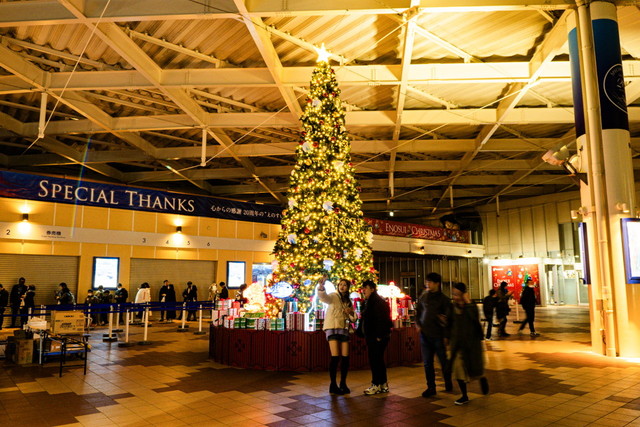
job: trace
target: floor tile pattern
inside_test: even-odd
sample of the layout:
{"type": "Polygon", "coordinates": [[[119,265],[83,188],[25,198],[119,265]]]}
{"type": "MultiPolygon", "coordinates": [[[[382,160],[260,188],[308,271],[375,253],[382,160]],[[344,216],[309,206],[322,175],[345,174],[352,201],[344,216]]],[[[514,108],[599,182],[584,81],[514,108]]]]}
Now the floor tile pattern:
{"type": "MultiPolygon", "coordinates": [[[[329,396],[327,374],[253,371],[227,367],[208,360],[208,337],[176,332],[177,325],[156,325],[149,329],[151,345],[123,347],[101,341],[103,330],[94,331],[88,374],[84,376],[81,368],[69,367],[59,379],[56,361],[44,365],[18,366],[5,362],[0,373],[0,425],[41,426],[179,426],[186,425],[209,426],[229,425],[250,426],[427,426],[640,426],[640,361],[607,358],[590,352],[588,312],[584,307],[550,307],[536,310],[539,338],[517,333],[517,323],[509,322],[510,337],[486,342],[487,371],[491,392],[486,397],[480,394],[479,383],[469,385],[470,404],[460,407],[453,404],[459,392],[446,393],[438,376],[438,395],[428,399],[420,397],[425,385],[422,365],[389,369],[390,391],[387,395],[364,396],[361,391],[369,385],[369,371],[351,371],[348,382],[353,394],[346,396],[329,396]]],[[[132,327],[131,342],[142,341],[142,328],[132,327]]]]}

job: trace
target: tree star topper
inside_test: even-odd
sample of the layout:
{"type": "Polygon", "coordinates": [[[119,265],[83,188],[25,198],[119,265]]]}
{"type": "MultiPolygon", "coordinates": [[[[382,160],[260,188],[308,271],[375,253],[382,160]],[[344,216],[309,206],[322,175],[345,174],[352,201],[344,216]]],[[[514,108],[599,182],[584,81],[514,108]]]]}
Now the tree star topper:
{"type": "Polygon", "coordinates": [[[324,43],[323,43],[320,48],[315,48],[316,51],[318,55],[317,61],[318,63],[323,62],[328,62],[329,58],[331,55],[326,49],[324,43]]]}

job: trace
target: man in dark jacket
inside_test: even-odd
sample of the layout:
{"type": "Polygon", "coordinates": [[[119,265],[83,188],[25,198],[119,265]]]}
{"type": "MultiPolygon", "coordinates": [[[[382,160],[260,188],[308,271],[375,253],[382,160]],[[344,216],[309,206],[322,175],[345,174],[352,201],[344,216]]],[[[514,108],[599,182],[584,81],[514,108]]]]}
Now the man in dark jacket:
{"type": "Polygon", "coordinates": [[[12,287],[9,299],[10,301],[12,313],[11,324],[11,328],[17,327],[16,323],[20,310],[21,302],[23,298],[27,291],[26,281],[24,277],[21,277],[18,283],[12,287]]]}
{"type": "MultiPolygon", "coordinates": [[[[114,297],[116,304],[125,304],[127,301],[129,295],[127,289],[126,290],[120,282],[117,286],[116,291],[115,289],[114,297]]],[[[119,310],[120,310],[119,316],[120,322],[124,322],[124,314],[123,312],[124,308],[120,306],[119,310]]]]}
{"type": "Polygon", "coordinates": [[[520,298],[520,302],[526,314],[526,318],[521,325],[518,332],[522,331],[527,323],[529,324],[530,334],[532,337],[539,336],[539,335],[535,330],[534,324],[535,314],[536,299],[532,281],[531,278],[527,278],[525,282],[525,286],[522,291],[520,298]]]}
{"type": "Polygon", "coordinates": [[[452,391],[451,373],[447,359],[445,340],[448,336],[448,319],[450,315],[452,306],[451,300],[441,292],[441,276],[437,273],[428,273],[425,282],[426,288],[419,298],[416,305],[416,322],[420,332],[421,347],[427,385],[427,389],[422,393],[422,397],[430,397],[436,394],[434,355],[438,357],[442,371],[446,391],[452,391]]]}
{"type": "Polygon", "coordinates": [[[219,299],[228,299],[229,297],[229,291],[227,287],[225,282],[220,282],[219,287],[220,287],[219,292],[219,299]]]}
{"type": "Polygon", "coordinates": [[[493,323],[494,312],[497,302],[496,289],[491,289],[488,296],[483,299],[483,313],[485,318],[487,322],[487,328],[485,337],[487,341],[491,339],[493,323]]]}
{"type": "Polygon", "coordinates": [[[191,309],[188,310],[187,321],[196,320],[196,315],[195,304],[194,304],[197,300],[197,287],[191,281],[187,281],[187,288],[183,292],[183,299],[191,309]]]}
{"type": "Polygon", "coordinates": [[[508,284],[506,281],[502,281],[498,290],[497,291],[496,316],[499,322],[498,333],[498,337],[507,337],[511,335],[506,332],[507,318],[510,311],[509,300],[512,296],[512,292],[508,290],[508,284]]]}
{"type": "Polygon", "coordinates": [[[128,298],[128,293],[127,289],[123,288],[123,285],[119,283],[115,292],[115,302],[118,304],[125,304],[128,298]]]}
{"type": "MultiPolygon", "coordinates": [[[[159,302],[161,303],[162,307],[163,308],[164,308],[167,302],[167,296],[169,289],[169,282],[168,280],[164,280],[162,286],[159,291],[159,302]]],[[[160,322],[164,322],[165,320],[165,315],[166,311],[165,310],[161,310],[160,315],[161,315],[160,322]]]]}
{"type": "Polygon", "coordinates": [[[386,301],[377,293],[377,286],[372,280],[367,280],[362,284],[365,303],[358,329],[358,335],[364,337],[367,345],[369,362],[372,375],[372,385],[364,391],[364,394],[371,395],[388,392],[387,374],[384,358],[384,353],[389,341],[392,325],[390,308],[386,301]]]}
{"type": "Polygon", "coordinates": [[[9,300],[9,294],[4,288],[2,284],[0,284],[0,330],[2,329],[5,309],[8,304],[9,300]]]}

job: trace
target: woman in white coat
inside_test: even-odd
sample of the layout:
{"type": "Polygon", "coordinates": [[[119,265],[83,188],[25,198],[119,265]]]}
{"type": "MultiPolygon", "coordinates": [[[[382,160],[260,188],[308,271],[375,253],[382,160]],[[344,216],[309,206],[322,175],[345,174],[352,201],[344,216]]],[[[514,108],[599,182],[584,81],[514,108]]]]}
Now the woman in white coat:
{"type": "Polygon", "coordinates": [[[319,282],[318,289],[318,296],[321,301],[328,305],[325,315],[323,330],[324,329],[329,345],[331,356],[329,371],[331,383],[329,393],[341,395],[351,393],[346,384],[346,379],[349,367],[349,345],[350,335],[349,330],[350,322],[354,322],[356,318],[349,295],[349,281],[345,279],[341,279],[336,287],[336,292],[328,294],[324,285],[327,277],[323,277],[319,282]],[[341,377],[339,387],[336,382],[338,363],[341,367],[341,377]]]}
{"type": "MultiPolygon", "coordinates": [[[[146,282],[141,285],[136,294],[134,302],[137,304],[148,304],[151,300],[151,295],[150,288],[149,284],[146,282]]],[[[138,318],[142,318],[143,311],[139,311],[137,315],[138,318]]]]}

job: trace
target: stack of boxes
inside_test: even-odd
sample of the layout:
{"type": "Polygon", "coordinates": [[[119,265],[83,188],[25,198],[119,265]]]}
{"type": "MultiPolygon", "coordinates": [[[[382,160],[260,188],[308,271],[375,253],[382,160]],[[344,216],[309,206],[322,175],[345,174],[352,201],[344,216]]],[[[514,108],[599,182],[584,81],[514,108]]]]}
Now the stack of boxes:
{"type": "Polygon", "coordinates": [[[397,299],[397,312],[398,316],[396,320],[397,325],[393,325],[396,327],[411,327],[415,320],[415,305],[410,298],[406,298],[402,299],[397,299]]]}

